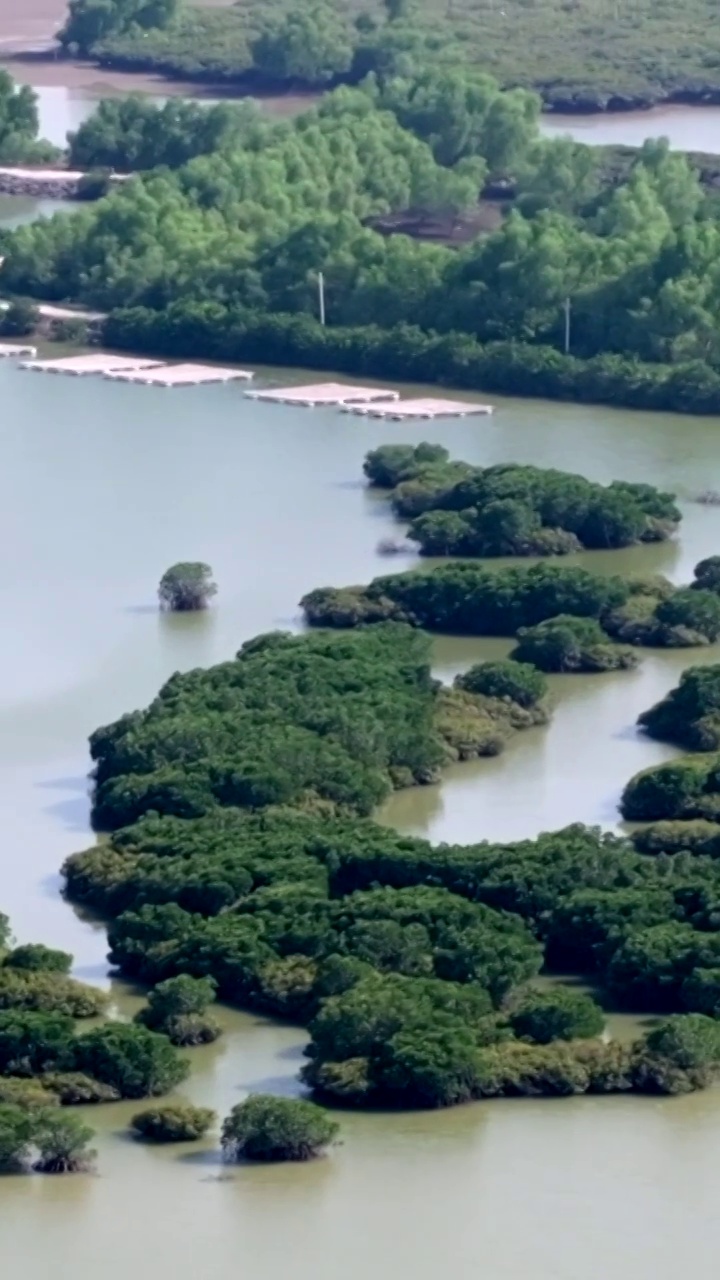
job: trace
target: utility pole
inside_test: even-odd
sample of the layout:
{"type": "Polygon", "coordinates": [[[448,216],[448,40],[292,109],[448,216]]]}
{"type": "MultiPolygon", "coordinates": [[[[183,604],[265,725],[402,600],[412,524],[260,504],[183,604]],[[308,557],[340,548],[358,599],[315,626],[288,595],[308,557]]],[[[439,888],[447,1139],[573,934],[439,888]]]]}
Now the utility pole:
{"type": "Polygon", "coordinates": [[[571,316],[571,301],[569,297],[566,297],[563,306],[565,317],[565,328],[564,351],[567,356],[570,350],[571,316]]]}
{"type": "Polygon", "coordinates": [[[319,316],[321,326],[325,326],[325,307],[324,284],[324,276],[322,272],[318,272],[318,277],[319,316]]]}

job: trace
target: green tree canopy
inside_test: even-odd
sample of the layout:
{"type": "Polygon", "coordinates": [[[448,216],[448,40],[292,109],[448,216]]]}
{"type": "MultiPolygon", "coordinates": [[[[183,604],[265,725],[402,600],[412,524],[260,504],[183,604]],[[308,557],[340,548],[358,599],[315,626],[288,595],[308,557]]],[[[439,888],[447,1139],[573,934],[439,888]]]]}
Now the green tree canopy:
{"type": "Polygon", "coordinates": [[[223,1123],[222,1142],[225,1152],[235,1160],[244,1159],[267,1161],[306,1160],[323,1154],[336,1139],[340,1128],[319,1106],[303,1100],[256,1094],[234,1107],[223,1123]]]}

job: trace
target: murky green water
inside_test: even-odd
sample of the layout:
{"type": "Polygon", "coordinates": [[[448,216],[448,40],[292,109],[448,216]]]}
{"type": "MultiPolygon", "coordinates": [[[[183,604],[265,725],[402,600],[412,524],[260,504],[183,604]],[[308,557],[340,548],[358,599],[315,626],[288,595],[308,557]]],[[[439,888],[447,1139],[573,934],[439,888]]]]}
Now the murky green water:
{"type": "MultiPolygon", "coordinates": [[[[0,361],[0,537],[5,624],[0,635],[0,811],[3,824],[0,907],[10,913],[19,936],[73,949],[80,976],[105,982],[105,933],[79,919],[57,894],[61,859],[89,841],[85,740],[92,727],[148,700],[171,671],[224,659],[254,632],[299,625],[297,600],[311,586],[359,581],[413,561],[380,559],[374,547],[395,528],[384,503],[366,493],[360,480],[362,455],[383,440],[438,440],[471,462],[519,460],[580,470],[599,481],[622,477],[668,485],[685,496],[718,483],[720,422],[518,401],[501,402],[494,418],[409,425],[376,423],[336,413],[253,404],[233,386],[172,391],[29,374],[0,361]],[[168,563],[183,558],[208,560],[221,587],[217,607],[205,617],[176,618],[157,615],[155,585],[168,563]]],[[[222,1171],[209,1149],[152,1150],[131,1144],[122,1133],[133,1104],[105,1108],[90,1117],[100,1132],[98,1178],[5,1178],[0,1183],[0,1249],[29,1280],[67,1269],[79,1280],[114,1280],[160,1268],[180,1280],[229,1280],[245,1270],[265,1280],[292,1272],[296,1280],[435,1278],[445,1269],[463,1280],[665,1280],[682,1266],[708,1278],[720,1238],[715,1208],[720,1188],[720,1093],[678,1100],[598,1099],[493,1102],[431,1115],[344,1115],[344,1144],[328,1160],[305,1167],[222,1171]]],[[[613,824],[619,790],[632,771],[668,753],[635,736],[636,714],[672,686],[684,664],[718,658],[717,650],[647,656],[638,672],[555,680],[557,709],[551,726],[519,736],[505,757],[454,768],[440,787],[395,796],[383,819],[437,840],[503,839],[580,820],[613,824]]],[[[228,1011],[226,1037],[196,1053],[187,1094],[224,1112],[249,1089],[294,1090],[304,1035],[300,1030],[228,1011]]],[[[720,510],[689,505],[678,543],[583,557],[602,571],[658,571],[683,580],[700,557],[719,550],[720,510]]],[[[504,642],[442,638],[435,643],[438,672],[447,677],[479,657],[504,652],[504,642]]],[[[130,1012],[136,998],[116,986],[120,1006],[130,1012]]]]}

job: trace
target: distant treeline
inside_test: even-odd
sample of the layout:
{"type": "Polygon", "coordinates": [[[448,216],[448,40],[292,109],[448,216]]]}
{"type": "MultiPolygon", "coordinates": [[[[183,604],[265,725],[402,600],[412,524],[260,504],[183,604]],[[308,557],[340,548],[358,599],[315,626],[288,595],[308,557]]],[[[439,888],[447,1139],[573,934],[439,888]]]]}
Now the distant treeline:
{"type": "Polygon", "coordinates": [[[266,315],[216,303],[176,302],[160,312],[146,308],[116,309],[103,327],[103,342],[110,347],[181,358],[193,356],[241,363],[254,362],[332,370],[353,375],[435,383],[465,389],[503,394],[702,414],[720,414],[720,372],[698,360],[672,365],[644,363],[634,358],[608,354],[585,359],[562,355],[557,349],[513,341],[481,344],[470,335],[459,333],[437,334],[404,324],[393,328],[321,326],[311,315],[266,315]]]}
{"type": "Polygon", "coordinates": [[[170,76],[286,90],[299,87],[318,89],[337,82],[355,83],[370,71],[407,75],[418,63],[449,67],[468,66],[493,73],[503,85],[534,88],[550,107],[583,111],[645,107],[669,99],[704,102],[717,100],[720,89],[717,69],[719,48],[712,0],[689,0],[680,8],[637,0],[631,6],[599,5],[596,0],[542,0],[529,6],[524,0],[454,0],[451,7],[434,0],[374,0],[346,5],[327,0],[301,5],[295,0],[242,0],[228,8],[198,8],[171,0],[71,0],[68,19],[60,35],[62,49],[93,57],[103,65],[158,72],[170,76]]]}

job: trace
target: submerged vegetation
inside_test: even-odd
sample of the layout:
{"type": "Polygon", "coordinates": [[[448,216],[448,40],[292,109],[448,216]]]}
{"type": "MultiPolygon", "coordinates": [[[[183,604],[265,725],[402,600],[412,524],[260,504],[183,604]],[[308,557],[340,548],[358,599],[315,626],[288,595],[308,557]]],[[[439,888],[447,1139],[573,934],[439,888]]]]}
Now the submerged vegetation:
{"type": "Polygon", "coordinates": [[[421,554],[436,556],[535,556],[567,554],[584,549],[604,549],[666,539],[674,532],[681,518],[672,494],[662,493],[650,485],[616,482],[606,487],[574,474],[516,464],[501,464],[484,468],[450,460],[446,449],[423,443],[417,446],[383,445],[367,454],[363,470],[373,485],[388,490],[395,514],[412,520],[407,537],[418,543],[421,554]]]}

